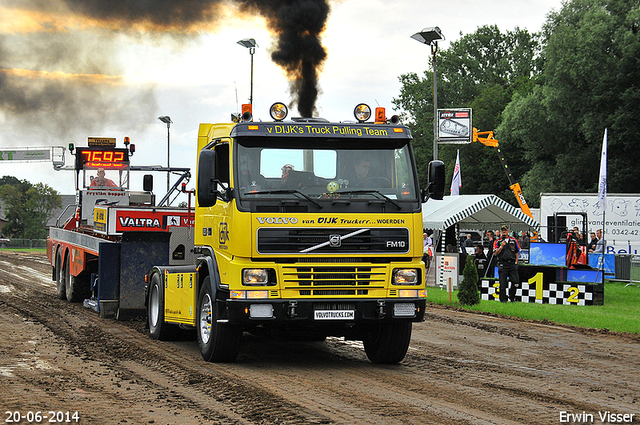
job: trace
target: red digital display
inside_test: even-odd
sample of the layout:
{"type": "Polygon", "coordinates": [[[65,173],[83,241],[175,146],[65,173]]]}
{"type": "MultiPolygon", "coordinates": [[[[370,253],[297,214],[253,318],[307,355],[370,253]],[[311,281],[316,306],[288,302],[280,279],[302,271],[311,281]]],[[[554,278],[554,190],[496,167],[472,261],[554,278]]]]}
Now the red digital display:
{"type": "Polygon", "coordinates": [[[93,148],[85,149],[79,148],[76,157],[76,169],[90,168],[119,169],[128,167],[129,162],[128,153],[128,149],[106,148],[93,148]]]}

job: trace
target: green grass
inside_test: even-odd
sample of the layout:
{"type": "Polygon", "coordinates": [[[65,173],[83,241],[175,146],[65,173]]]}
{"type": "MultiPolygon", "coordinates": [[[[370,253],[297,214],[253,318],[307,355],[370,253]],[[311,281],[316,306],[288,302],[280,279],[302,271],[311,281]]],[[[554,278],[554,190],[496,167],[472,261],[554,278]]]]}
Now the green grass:
{"type": "Polygon", "coordinates": [[[607,329],[611,331],[640,334],[640,287],[631,286],[625,287],[626,283],[614,282],[606,282],[604,289],[604,305],[600,306],[557,305],[529,303],[502,303],[495,301],[487,301],[481,300],[476,306],[463,306],[458,302],[457,291],[453,291],[450,304],[448,292],[437,288],[429,287],[427,301],[432,303],[460,308],[470,311],[483,312],[538,321],[545,321],[585,328],[600,329],[607,329]]]}
{"type": "Polygon", "coordinates": [[[9,247],[5,248],[1,248],[0,251],[12,251],[29,252],[46,253],[46,248],[12,248],[9,247]]]}

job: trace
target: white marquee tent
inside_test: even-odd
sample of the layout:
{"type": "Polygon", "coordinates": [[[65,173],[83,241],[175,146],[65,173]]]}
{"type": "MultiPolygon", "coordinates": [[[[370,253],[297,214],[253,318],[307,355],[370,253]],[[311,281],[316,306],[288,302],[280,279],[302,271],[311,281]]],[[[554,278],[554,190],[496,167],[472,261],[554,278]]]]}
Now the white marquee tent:
{"type": "Polygon", "coordinates": [[[447,196],[442,200],[431,199],[423,204],[423,225],[424,229],[445,230],[452,225],[459,224],[459,229],[472,230],[494,230],[499,229],[501,225],[506,223],[510,225],[510,230],[515,231],[523,230],[528,231],[534,230],[539,231],[540,225],[536,220],[526,215],[519,209],[494,195],[461,195],[457,196],[447,196]]]}
{"type": "MultiPolygon", "coordinates": [[[[458,230],[498,230],[502,224],[508,224],[511,231],[534,231],[539,232],[540,225],[536,220],[526,215],[519,209],[494,195],[460,195],[458,196],[447,196],[442,200],[429,200],[423,204],[423,228],[434,230],[434,243],[437,247],[440,242],[444,246],[446,229],[455,225],[456,239],[458,241],[458,230]]],[[[427,281],[433,285],[437,283],[443,288],[444,282],[444,273],[435,268],[431,268],[428,272],[427,281]]],[[[457,275],[453,284],[457,286],[457,275]]]]}

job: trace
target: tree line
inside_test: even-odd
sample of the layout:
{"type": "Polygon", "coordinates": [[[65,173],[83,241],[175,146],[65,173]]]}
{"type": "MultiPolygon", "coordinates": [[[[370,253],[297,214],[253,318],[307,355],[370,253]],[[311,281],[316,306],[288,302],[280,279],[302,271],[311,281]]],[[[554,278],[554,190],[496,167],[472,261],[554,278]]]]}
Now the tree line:
{"type": "MultiPolygon", "coordinates": [[[[597,193],[600,159],[604,130],[608,127],[608,192],[613,193],[640,193],[640,173],[636,172],[640,157],[640,0],[572,0],[563,3],[562,8],[550,12],[541,31],[535,34],[519,28],[501,33],[497,26],[481,26],[472,34],[462,35],[447,48],[437,52],[438,108],[473,108],[473,125],[480,131],[493,130],[516,180],[520,182],[526,199],[531,206],[539,207],[540,193],[597,193]]],[[[422,77],[410,72],[399,77],[402,87],[399,95],[393,102],[412,131],[421,185],[428,183],[427,164],[433,157],[433,72],[427,69],[422,77]]],[[[439,158],[446,163],[448,187],[452,177],[456,154],[459,148],[463,185],[460,194],[496,194],[512,204],[517,204],[495,150],[479,143],[465,145],[439,145],[439,158]]]]}
{"type": "Polygon", "coordinates": [[[7,222],[1,231],[5,236],[17,238],[32,239],[43,239],[47,237],[46,225],[53,211],[63,205],[59,193],[46,184],[40,183],[33,184],[25,180],[20,180],[12,176],[5,176],[0,179],[0,199],[3,205],[4,215],[7,222]]]}

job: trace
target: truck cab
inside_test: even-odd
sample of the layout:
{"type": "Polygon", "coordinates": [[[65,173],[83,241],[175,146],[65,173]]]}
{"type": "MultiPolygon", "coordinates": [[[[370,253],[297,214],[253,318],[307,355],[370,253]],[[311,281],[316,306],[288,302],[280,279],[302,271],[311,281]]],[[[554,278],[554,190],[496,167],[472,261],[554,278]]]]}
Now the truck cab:
{"type": "Polygon", "coordinates": [[[194,252],[198,258],[195,268],[177,280],[193,282],[193,286],[171,289],[172,275],[186,272],[158,268],[151,275],[149,324],[152,337],[163,338],[177,324],[196,326],[203,359],[213,361],[232,361],[238,353],[241,336],[244,331],[267,336],[280,335],[317,339],[333,336],[362,340],[369,360],[379,363],[396,363],[404,358],[410,341],[412,323],[423,320],[426,301],[425,270],[422,260],[422,237],[421,194],[419,188],[409,129],[385,118],[376,122],[331,123],[320,119],[295,119],[290,121],[256,122],[246,116],[242,122],[225,124],[201,124],[199,129],[194,252]],[[175,317],[174,311],[183,311],[182,317],[175,317]],[[185,317],[188,311],[194,311],[193,317],[185,317]]]}

